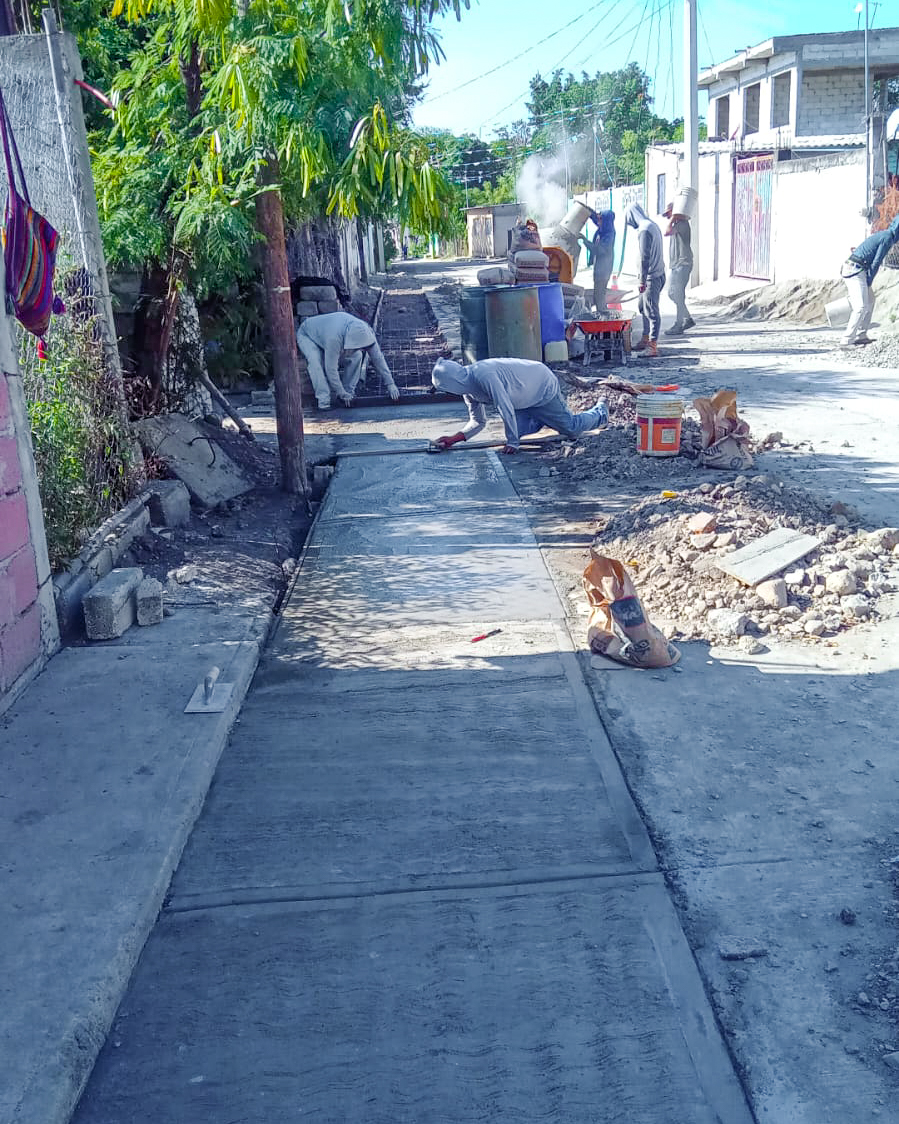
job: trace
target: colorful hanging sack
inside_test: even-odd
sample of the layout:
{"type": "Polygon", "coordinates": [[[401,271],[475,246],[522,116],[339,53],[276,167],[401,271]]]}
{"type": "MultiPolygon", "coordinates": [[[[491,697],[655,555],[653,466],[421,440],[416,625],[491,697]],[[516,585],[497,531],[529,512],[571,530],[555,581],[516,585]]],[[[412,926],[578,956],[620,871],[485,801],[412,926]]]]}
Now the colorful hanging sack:
{"type": "Polygon", "coordinates": [[[7,300],[12,313],[28,331],[40,338],[46,334],[52,312],[60,313],[65,310],[62,300],[53,297],[53,278],[59,233],[31,206],[21,163],[7,110],[0,89],[0,124],[9,189],[2,235],[5,265],[7,300]],[[14,156],[23,195],[18,193],[13,163],[14,156]]]}

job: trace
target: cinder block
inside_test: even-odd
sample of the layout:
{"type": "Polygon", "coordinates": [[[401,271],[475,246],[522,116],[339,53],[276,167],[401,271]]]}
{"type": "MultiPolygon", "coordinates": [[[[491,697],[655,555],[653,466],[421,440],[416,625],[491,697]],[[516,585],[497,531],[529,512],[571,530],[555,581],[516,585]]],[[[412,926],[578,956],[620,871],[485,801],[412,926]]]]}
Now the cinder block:
{"type": "Polygon", "coordinates": [[[320,314],[332,313],[335,312],[340,311],[340,303],[336,300],[321,300],[317,302],[318,312],[320,314]]]}
{"type": "Polygon", "coordinates": [[[337,296],[336,287],[328,285],[312,285],[308,286],[301,286],[300,291],[300,300],[313,302],[324,301],[337,301],[337,296]]]}
{"type": "Polygon", "coordinates": [[[134,593],[143,579],[143,572],[138,566],[113,570],[96,584],[84,597],[82,602],[87,637],[96,640],[113,639],[120,636],[134,623],[136,610],[134,593]]]}
{"type": "Polygon", "coordinates": [[[318,307],[316,301],[312,300],[302,300],[297,302],[295,310],[297,316],[303,317],[307,317],[316,315],[318,311],[318,307]]]}
{"type": "Polygon", "coordinates": [[[188,522],[191,514],[190,503],[190,494],[186,486],[179,480],[154,481],[150,487],[150,494],[147,506],[151,523],[156,526],[176,527],[188,522]]]}
{"type": "Polygon", "coordinates": [[[137,623],[141,626],[155,625],[161,623],[163,619],[163,585],[155,579],[148,577],[142,580],[136,589],[136,605],[137,623]]]}

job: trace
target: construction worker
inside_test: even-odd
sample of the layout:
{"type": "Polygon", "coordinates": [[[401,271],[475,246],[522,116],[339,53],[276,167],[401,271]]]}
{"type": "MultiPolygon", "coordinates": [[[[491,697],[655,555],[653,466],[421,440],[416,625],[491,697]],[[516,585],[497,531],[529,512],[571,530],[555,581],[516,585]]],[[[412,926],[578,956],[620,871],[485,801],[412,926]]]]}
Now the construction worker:
{"type": "Polygon", "coordinates": [[[676,312],[675,322],[664,334],[670,336],[682,335],[686,330],[694,326],[695,322],[688,312],[685,300],[686,289],[693,269],[693,255],[691,245],[691,231],[687,215],[673,213],[673,203],[668,203],[663,215],[670,220],[664,234],[671,239],[669,246],[669,273],[668,294],[675,306],[676,312]]]}
{"type": "Polygon", "coordinates": [[[365,357],[370,358],[375,369],[385,382],[387,391],[392,400],[399,399],[399,391],[377,342],[373,329],[364,321],[346,312],[334,312],[313,316],[303,321],[296,334],[297,344],[307,362],[309,375],[314,389],[319,409],[326,410],[331,408],[333,396],[347,406],[352,402],[356,387],[362,375],[365,357]],[[350,353],[345,384],[341,382],[338,365],[342,351],[350,353]]]}
{"type": "Polygon", "coordinates": [[[615,230],[614,226],[615,218],[614,212],[609,210],[599,213],[591,210],[590,217],[597,229],[591,240],[582,235],[579,239],[589,251],[592,260],[594,305],[596,312],[606,310],[606,294],[608,283],[614,267],[615,230]]]}
{"type": "Polygon", "coordinates": [[[608,410],[603,402],[584,412],[572,414],[562,397],[557,377],[547,366],[538,361],[515,358],[487,358],[465,367],[449,359],[438,360],[432,372],[432,382],[437,389],[463,397],[469,412],[469,423],[455,435],[439,437],[434,444],[446,449],[480,432],[486,424],[485,404],[494,404],[503,422],[506,442],[502,452],[509,455],[517,452],[521,437],[538,431],[545,426],[573,439],[608,422],[608,410]]]}
{"type": "Polygon", "coordinates": [[[899,215],[896,215],[886,230],[872,234],[852,250],[841,270],[841,276],[846,286],[851,313],[841,344],[844,348],[871,343],[867,330],[871,322],[875,301],[872,289],[873,281],[882,263],[891,249],[899,240],[899,215]]]}
{"type": "Polygon", "coordinates": [[[634,350],[645,350],[650,358],[657,355],[657,342],[661,324],[659,301],[665,282],[665,273],[662,234],[658,226],[650,220],[639,204],[632,204],[627,209],[625,219],[627,225],[636,230],[640,262],[638,278],[640,298],[639,307],[643,320],[643,338],[634,346],[634,350]]]}

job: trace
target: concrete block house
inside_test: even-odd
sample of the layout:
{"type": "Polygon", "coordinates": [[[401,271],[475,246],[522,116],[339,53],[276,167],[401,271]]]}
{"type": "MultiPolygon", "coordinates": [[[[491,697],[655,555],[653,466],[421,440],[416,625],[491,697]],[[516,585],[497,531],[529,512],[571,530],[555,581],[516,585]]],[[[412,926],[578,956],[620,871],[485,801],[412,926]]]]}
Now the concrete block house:
{"type": "MultiPolygon", "coordinates": [[[[708,95],[708,140],[700,143],[697,227],[699,252],[694,284],[734,276],[776,281],[800,277],[833,278],[848,250],[867,234],[866,195],[869,186],[874,203],[896,165],[896,143],[887,136],[889,80],[899,76],[899,28],[868,30],[870,113],[865,106],[864,31],[773,37],[701,72],[698,87],[708,95]],[[871,144],[866,147],[866,116],[871,144]]],[[[646,192],[649,209],[659,214],[683,177],[684,145],[660,144],[649,147],[646,157],[646,192]]]]}

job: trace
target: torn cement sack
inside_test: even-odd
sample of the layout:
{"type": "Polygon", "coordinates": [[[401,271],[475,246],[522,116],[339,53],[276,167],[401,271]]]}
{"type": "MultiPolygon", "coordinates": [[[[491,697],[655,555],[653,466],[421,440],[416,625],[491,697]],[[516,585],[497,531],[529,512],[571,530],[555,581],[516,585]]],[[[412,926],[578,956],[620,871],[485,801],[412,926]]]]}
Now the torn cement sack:
{"type": "Polygon", "coordinates": [[[710,398],[696,398],[693,403],[700,416],[702,443],[699,461],[703,467],[738,470],[751,468],[754,462],[749,446],[749,425],[737,415],[735,390],[719,390],[710,398]]]}
{"type": "Polygon", "coordinates": [[[673,665],[680,659],[680,652],[647,618],[633,584],[622,563],[591,550],[591,557],[583,576],[583,584],[591,610],[588,625],[587,639],[591,651],[636,668],[658,668],[673,665]]]}

